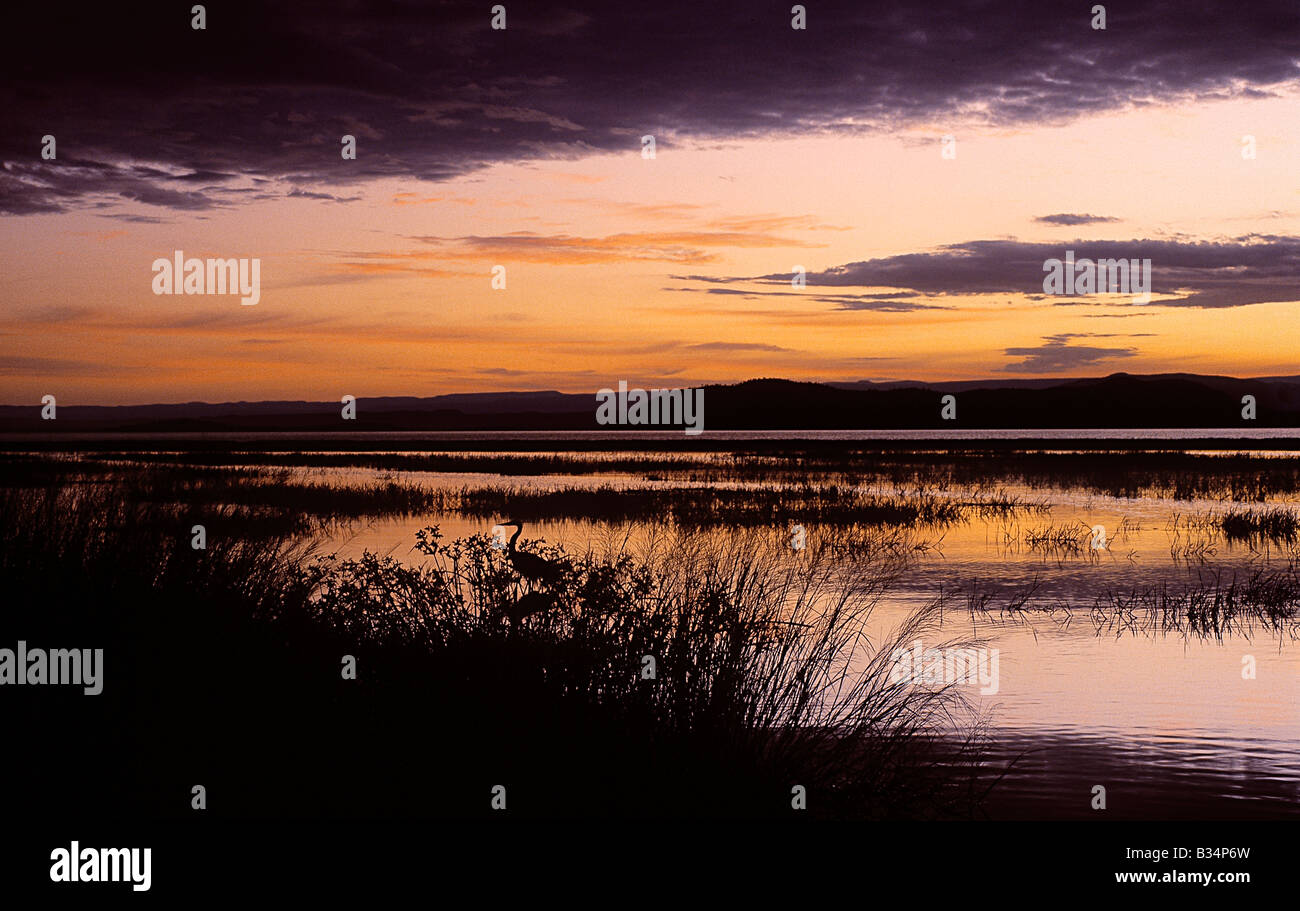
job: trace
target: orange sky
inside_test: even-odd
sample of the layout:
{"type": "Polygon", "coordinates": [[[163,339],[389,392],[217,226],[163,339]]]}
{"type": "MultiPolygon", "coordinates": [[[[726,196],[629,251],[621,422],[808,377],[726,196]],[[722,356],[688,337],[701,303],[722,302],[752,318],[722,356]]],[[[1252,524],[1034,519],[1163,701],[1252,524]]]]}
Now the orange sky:
{"type": "MultiPolygon", "coordinates": [[[[30,404],[51,393],[63,404],[338,398],[527,389],[587,392],[617,383],[690,385],[769,376],[817,380],[982,378],[1007,374],[1008,348],[1033,348],[1054,337],[1096,335],[1098,345],[1132,352],[1053,375],[1181,371],[1249,376],[1299,373],[1300,329],[1292,301],[1210,309],[1130,304],[1064,307],[1030,294],[935,294],[924,299],[942,309],[889,312],[842,310],[813,297],[871,288],[808,288],[793,296],[707,294],[710,284],[681,277],[756,276],[933,250],[940,245],[998,238],[1059,244],[1061,255],[1076,239],[1217,239],[1251,235],[1300,235],[1297,98],[1290,96],[1179,107],[1145,107],[1049,127],[994,130],[948,121],[896,135],[830,135],[692,145],[661,137],[655,160],[643,160],[636,135],[625,153],[499,165],[442,183],[393,180],[305,188],[358,200],[277,199],[194,213],[139,206],[131,211],[164,218],[158,225],[105,219],[84,211],[3,219],[0,338],[5,404],[30,404]],[[248,308],[229,296],[155,296],[150,263],[177,250],[196,257],[260,257],[261,301],[248,308]],[[1115,222],[1060,228],[1033,220],[1052,213],[1092,213],[1115,222]],[[957,135],[957,158],[941,158],[939,135],[957,135]],[[506,267],[506,290],[491,288],[493,265],[506,267]],[[1256,136],[1258,158],[1240,155],[1245,133],[1256,136]]],[[[1024,276],[1031,291],[1042,276],[1024,276]]]]}

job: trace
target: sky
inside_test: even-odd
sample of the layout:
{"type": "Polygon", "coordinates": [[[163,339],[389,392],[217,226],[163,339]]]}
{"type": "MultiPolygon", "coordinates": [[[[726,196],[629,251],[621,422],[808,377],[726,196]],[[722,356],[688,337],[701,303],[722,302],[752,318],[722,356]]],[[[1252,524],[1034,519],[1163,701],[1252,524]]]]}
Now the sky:
{"type": "Polygon", "coordinates": [[[493,29],[492,3],[207,3],[203,29],[194,29],[191,4],[63,5],[14,13],[14,51],[0,61],[0,238],[0,402],[90,404],[360,397],[542,389],[581,393],[618,385],[685,386],[768,377],[821,381],[956,380],[1173,372],[1261,376],[1300,374],[1300,8],[1293,3],[1108,3],[1102,30],[1089,3],[806,4],[805,29],[792,28],[791,3],[505,4],[505,29],[493,29]],[[1045,295],[1044,262],[1075,256],[1150,259],[1154,293],[1146,304],[1125,295],[1045,295]],[[154,261],[187,257],[259,259],[261,296],[253,307],[228,294],[154,294],[154,261]],[[355,136],[356,158],[342,157],[342,136],[355,136]]]}

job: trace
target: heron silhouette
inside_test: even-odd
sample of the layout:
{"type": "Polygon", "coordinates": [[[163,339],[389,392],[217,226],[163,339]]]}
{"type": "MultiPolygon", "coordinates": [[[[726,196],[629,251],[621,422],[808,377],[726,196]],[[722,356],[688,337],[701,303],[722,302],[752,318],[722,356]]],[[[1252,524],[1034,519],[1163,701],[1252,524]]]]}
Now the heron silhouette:
{"type": "Polygon", "coordinates": [[[517,550],[516,543],[522,532],[522,523],[512,520],[502,523],[503,527],[515,527],[516,531],[510,539],[507,548],[507,556],[514,570],[530,584],[530,590],[506,608],[506,614],[515,624],[530,615],[548,610],[557,604],[555,594],[533,590],[531,586],[540,583],[548,588],[558,581],[561,574],[561,566],[534,554],[517,550]]]}
{"type": "Polygon", "coordinates": [[[542,583],[546,585],[552,585],[559,580],[562,570],[560,565],[534,554],[517,550],[516,543],[522,532],[522,523],[515,520],[502,523],[503,527],[515,527],[516,530],[509,541],[507,549],[508,558],[512,566],[519,575],[531,583],[542,583]]]}

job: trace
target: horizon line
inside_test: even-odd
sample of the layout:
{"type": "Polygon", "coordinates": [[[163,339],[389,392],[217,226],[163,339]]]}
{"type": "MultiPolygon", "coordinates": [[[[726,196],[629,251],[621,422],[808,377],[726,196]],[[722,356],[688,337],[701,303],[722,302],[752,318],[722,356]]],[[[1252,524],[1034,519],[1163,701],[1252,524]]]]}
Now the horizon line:
{"type": "MultiPolygon", "coordinates": [[[[654,388],[669,389],[696,389],[716,387],[735,387],[756,382],[778,382],[802,385],[833,387],[849,385],[896,386],[902,384],[913,384],[923,387],[960,384],[1060,384],[1092,380],[1098,381],[1119,377],[1142,379],[1184,377],[1252,382],[1300,381],[1300,374],[1279,374],[1259,376],[1238,376],[1226,374],[1205,374],[1189,372],[1139,373],[1116,371],[1102,375],[1080,375],[1057,377],[989,377],[978,379],[919,380],[909,379],[804,380],[773,376],[752,377],[732,382],[719,381],[674,385],[660,381],[654,388]]],[[[290,404],[335,404],[337,400],[302,398],[270,398],[266,399],[245,399],[121,402],[114,404],[76,404],[59,402],[59,408],[136,408],[153,407],[290,404]]],[[[357,400],[407,399],[426,400],[459,396],[508,396],[553,394],[567,396],[597,395],[601,390],[615,387],[605,385],[589,391],[565,391],[553,388],[517,389],[512,390],[443,392],[427,394],[394,393],[352,396],[357,400]]],[[[44,403],[38,402],[0,403],[0,409],[39,407],[44,403]]],[[[650,388],[650,384],[632,386],[629,380],[615,380],[615,384],[625,382],[632,388],[650,388]]]]}

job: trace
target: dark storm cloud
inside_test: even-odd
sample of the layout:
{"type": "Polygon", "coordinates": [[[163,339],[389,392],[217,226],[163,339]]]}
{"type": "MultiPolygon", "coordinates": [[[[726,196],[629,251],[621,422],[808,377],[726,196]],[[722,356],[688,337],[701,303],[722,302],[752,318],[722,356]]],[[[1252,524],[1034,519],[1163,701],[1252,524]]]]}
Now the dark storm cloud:
{"type": "Polygon", "coordinates": [[[156,168],[127,164],[117,164],[70,156],[51,161],[41,160],[38,155],[26,155],[20,160],[5,159],[0,167],[0,211],[10,214],[30,214],[62,210],[70,206],[79,205],[91,208],[106,208],[116,202],[133,201],[175,210],[203,210],[226,204],[218,198],[219,194],[242,192],[231,188],[191,186],[194,174],[171,175],[156,168]]]}
{"type": "Polygon", "coordinates": [[[1064,213],[1035,217],[1036,222],[1060,226],[1076,226],[1089,224],[1110,223],[1117,222],[1117,218],[1084,214],[1077,214],[1064,213]]]}
{"type": "MultiPolygon", "coordinates": [[[[911,290],[913,296],[956,294],[1025,293],[1049,299],[1043,292],[1044,262],[1052,258],[1063,260],[1068,249],[1079,259],[1152,260],[1152,294],[1178,294],[1176,299],[1151,302],[1151,306],[1217,308],[1300,299],[1300,237],[1267,235],[1248,235],[1221,241],[1197,242],[1174,240],[1077,240],[1049,243],[983,240],[944,246],[933,252],[907,254],[851,263],[806,274],[807,287],[887,287],[911,290]]],[[[775,273],[756,277],[710,278],[711,283],[789,284],[789,273],[775,273]]],[[[1060,305],[1089,305],[1093,298],[1060,298],[1060,305]]],[[[746,292],[784,294],[788,292],[746,292]]]]}
{"type": "Polygon", "coordinates": [[[1254,97],[1296,77],[1300,46],[1300,8],[1290,1],[1190,5],[1170,0],[1108,6],[1107,30],[1093,31],[1089,4],[955,2],[946,4],[831,2],[808,4],[808,30],[791,30],[789,1],[748,3],[508,4],[508,29],[491,30],[489,3],[322,2],[208,4],[206,32],[190,29],[190,4],[30,4],[6,10],[6,33],[18,38],[0,60],[0,102],[7,117],[0,138],[0,211],[24,215],[127,199],[172,209],[199,210],[258,197],[214,189],[232,179],[290,180],[302,189],[385,176],[439,180],[494,162],[639,150],[641,134],[654,134],[662,151],[678,138],[719,139],[826,131],[895,128],[921,119],[973,117],[1001,125],[1056,123],[1129,105],[1200,98],[1254,97]],[[59,159],[39,160],[40,136],[57,137],[59,159]],[[358,159],[344,162],[339,154],[344,133],[357,137],[358,159]]]}

